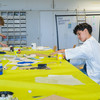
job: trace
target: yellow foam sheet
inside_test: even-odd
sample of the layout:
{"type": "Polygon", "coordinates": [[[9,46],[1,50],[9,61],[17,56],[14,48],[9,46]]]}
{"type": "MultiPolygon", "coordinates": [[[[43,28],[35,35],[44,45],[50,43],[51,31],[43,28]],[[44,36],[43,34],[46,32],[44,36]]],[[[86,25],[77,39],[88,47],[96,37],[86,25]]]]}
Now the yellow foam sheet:
{"type": "MultiPolygon", "coordinates": [[[[41,63],[47,63],[47,66],[51,68],[51,70],[46,70],[42,69],[38,70],[4,70],[4,71],[3,75],[0,75],[0,91],[10,91],[14,92],[14,96],[19,98],[19,100],[39,100],[43,98],[45,98],[51,95],[55,95],[59,96],[73,100],[96,100],[100,99],[100,86],[85,75],[76,68],[66,61],[64,60],[61,62],[57,61],[56,58],[48,58],[44,57],[46,58],[42,59],[43,62],[41,63]],[[86,85],[77,85],[71,86],[73,85],[67,85],[53,84],[39,83],[35,82],[35,78],[38,77],[48,77],[48,75],[71,75],[86,85]]],[[[47,52],[43,54],[48,54],[47,52]]],[[[32,50],[31,52],[33,52],[32,50]]],[[[29,52],[28,53],[29,55],[29,52]]],[[[6,62],[7,64],[7,61],[6,62]]]]}

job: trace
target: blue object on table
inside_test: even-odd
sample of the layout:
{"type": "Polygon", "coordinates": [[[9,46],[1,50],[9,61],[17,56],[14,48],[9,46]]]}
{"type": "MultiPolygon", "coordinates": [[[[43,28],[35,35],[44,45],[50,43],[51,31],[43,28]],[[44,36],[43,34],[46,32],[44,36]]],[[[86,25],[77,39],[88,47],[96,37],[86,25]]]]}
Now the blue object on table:
{"type": "Polygon", "coordinates": [[[16,63],[18,64],[22,64],[31,63],[35,63],[31,61],[23,61],[21,62],[16,63]]]}
{"type": "Polygon", "coordinates": [[[3,67],[1,63],[0,65],[0,75],[4,74],[3,73],[3,67]]]}
{"type": "Polygon", "coordinates": [[[0,51],[0,54],[6,54],[6,52],[4,52],[0,51]]]}

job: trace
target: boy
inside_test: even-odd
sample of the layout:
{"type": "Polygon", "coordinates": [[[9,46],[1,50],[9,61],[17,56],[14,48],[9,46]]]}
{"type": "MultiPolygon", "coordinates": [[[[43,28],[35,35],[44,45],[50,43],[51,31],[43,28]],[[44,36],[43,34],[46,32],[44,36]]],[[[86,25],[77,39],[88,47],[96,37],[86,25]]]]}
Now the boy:
{"type": "Polygon", "coordinates": [[[90,78],[99,84],[100,84],[100,45],[96,39],[95,41],[95,38],[91,36],[92,31],[92,27],[88,24],[87,23],[83,23],[78,25],[74,28],[74,30],[73,31],[75,35],[77,35],[80,41],[81,40],[83,42],[85,42],[80,46],[75,48],[69,49],[63,49],[55,52],[50,55],[53,55],[59,53],[65,53],[66,60],[67,59],[81,59],[83,61],[82,64],[86,64],[86,68],[87,74],[90,78]]]}
{"type": "MultiPolygon", "coordinates": [[[[2,17],[0,15],[0,26],[4,26],[4,21],[2,17]]],[[[1,45],[5,47],[7,47],[7,45],[0,42],[0,46],[1,45]]],[[[1,37],[6,38],[6,36],[2,34],[0,34],[1,37]]]]}

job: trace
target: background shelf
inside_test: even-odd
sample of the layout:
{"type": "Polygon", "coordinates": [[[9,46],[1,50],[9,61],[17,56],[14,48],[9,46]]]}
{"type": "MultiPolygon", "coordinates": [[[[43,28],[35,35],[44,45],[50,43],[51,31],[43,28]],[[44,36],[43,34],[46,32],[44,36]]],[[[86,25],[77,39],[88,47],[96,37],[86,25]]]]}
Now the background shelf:
{"type": "Polygon", "coordinates": [[[27,44],[26,29],[26,12],[24,11],[3,11],[2,10],[1,15],[4,19],[5,24],[2,28],[1,26],[1,33],[7,36],[7,38],[5,39],[2,38],[2,42],[8,45],[19,46],[26,46],[27,44]]]}

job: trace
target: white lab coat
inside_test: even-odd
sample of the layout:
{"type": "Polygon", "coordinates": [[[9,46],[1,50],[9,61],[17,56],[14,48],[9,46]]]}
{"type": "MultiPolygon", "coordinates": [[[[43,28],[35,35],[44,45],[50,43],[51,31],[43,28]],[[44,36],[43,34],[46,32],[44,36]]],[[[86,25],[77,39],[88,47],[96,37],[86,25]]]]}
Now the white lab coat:
{"type": "Polygon", "coordinates": [[[97,40],[93,39],[95,38],[91,36],[91,37],[84,42],[81,46],[75,48],[69,49],[65,49],[65,53],[66,59],[82,59],[84,61],[85,59],[86,65],[87,73],[90,78],[99,84],[100,84],[100,45],[97,40]]]}

